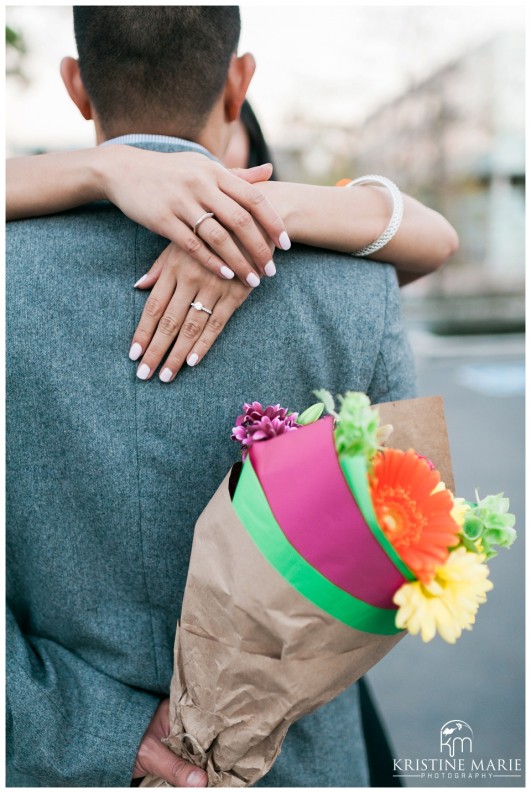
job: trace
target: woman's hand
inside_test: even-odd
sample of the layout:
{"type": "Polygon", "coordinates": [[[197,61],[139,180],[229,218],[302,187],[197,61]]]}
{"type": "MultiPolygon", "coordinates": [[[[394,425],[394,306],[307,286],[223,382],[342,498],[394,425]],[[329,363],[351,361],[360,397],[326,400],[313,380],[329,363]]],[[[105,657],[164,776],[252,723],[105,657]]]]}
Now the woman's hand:
{"type": "Polygon", "coordinates": [[[143,380],[151,378],[168,350],[172,348],[158,377],[164,382],[171,382],[185,362],[190,366],[196,366],[210,349],[232,315],[248,296],[253,289],[237,280],[221,280],[218,276],[208,272],[195,260],[172,243],[164,251],[138,285],[142,288],[148,288],[155,284],[145,306],[141,319],[133,337],[129,355],[132,360],[137,360],[142,356],[136,375],[143,380]],[[191,306],[192,302],[200,303],[210,310],[211,314],[191,306]]]}
{"type": "Polygon", "coordinates": [[[260,275],[273,276],[276,271],[269,246],[260,231],[261,227],[276,246],[286,249],[291,245],[283,221],[266,196],[251,183],[270,179],[272,168],[271,164],[230,172],[218,163],[199,153],[184,152],[169,154],[144,150],[122,145],[101,147],[99,179],[103,186],[104,196],[114,203],[129,217],[156,233],[174,242],[207,269],[219,276],[230,279],[236,274],[241,281],[251,287],[258,286],[260,275]],[[194,234],[194,224],[207,213],[215,213],[202,221],[194,234]]]}
{"type": "Polygon", "coordinates": [[[261,233],[261,228],[276,246],[288,250],[290,242],[283,220],[266,196],[254,186],[254,182],[269,180],[272,170],[271,163],[231,172],[215,161],[202,154],[192,152],[164,153],[145,150],[126,145],[115,144],[91,149],[12,158],[6,161],[6,219],[11,220],[59,212],[96,200],[107,199],[114,203],[129,217],[142,225],[176,243],[209,270],[224,278],[238,277],[250,286],[258,286],[260,275],[274,276],[275,269],[270,250],[261,233]],[[206,213],[215,213],[198,225],[199,220],[206,213]]]}

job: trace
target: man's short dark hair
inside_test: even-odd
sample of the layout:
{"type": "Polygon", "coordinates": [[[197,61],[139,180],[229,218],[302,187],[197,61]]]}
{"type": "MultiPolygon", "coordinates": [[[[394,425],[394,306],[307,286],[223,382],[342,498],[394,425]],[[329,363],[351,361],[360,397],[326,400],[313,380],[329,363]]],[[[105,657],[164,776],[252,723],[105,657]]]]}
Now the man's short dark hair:
{"type": "Polygon", "coordinates": [[[191,137],[200,132],[224,85],[231,57],[237,48],[240,31],[240,15],[238,6],[74,6],[74,27],[82,80],[105,134],[110,135],[122,131],[151,132],[170,125],[177,120],[179,127],[174,134],[191,137]]]}

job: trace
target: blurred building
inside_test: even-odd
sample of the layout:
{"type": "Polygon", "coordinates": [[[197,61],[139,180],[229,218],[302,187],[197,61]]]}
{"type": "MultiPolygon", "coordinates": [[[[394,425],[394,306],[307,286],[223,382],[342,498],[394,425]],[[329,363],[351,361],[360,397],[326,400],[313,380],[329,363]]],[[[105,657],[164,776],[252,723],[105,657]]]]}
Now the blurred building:
{"type": "Polygon", "coordinates": [[[459,265],[459,288],[477,291],[480,276],[482,291],[517,290],[523,285],[524,271],[525,186],[524,113],[524,36],[508,33],[498,37],[449,65],[381,109],[366,121],[359,133],[356,163],[357,171],[382,172],[396,180],[403,190],[411,193],[443,212],[459,231],[461,246],[454,265],[441,272],[440,289],[453,291],[454,276],[452,272],[459,265]]]}
{"type": "MultiPolygon", "coordinates": [[[[477,309],[481,313],[499,314],[501,324],[505,315],[513,323],[522,324],[524,313],[523,291],[525,264],[524,239],[525,221],[524,72],[524,34],[504,33],[444,67],[376,111],[358,129],[327,131],[313,128],[305,130],[305,148],[316,146],[317,162],[296,146],[289,151],[292,161],[298,164],[300,178],[307,158],[306,176],[312,179],[325,161],[330,184],[331,177],[369,173],[382,173],[393,179],[401,189],[443,213],[458,230],[461,250],[442,270],[408,288],[408,294],[452,296],[457,314],[461,296],[494,298],[477,309]]],[[[301,133],[299,129],[294,141],[300,144],[301,133]]],[[[462,310],[470,313],[470,300],[462,310]]]]}

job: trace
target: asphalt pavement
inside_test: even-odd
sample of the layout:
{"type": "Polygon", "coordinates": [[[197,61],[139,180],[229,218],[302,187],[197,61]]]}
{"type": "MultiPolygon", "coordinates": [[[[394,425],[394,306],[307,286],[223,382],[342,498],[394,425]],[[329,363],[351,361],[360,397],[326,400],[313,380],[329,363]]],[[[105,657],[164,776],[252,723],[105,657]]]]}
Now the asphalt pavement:
{"type": "Polygon", "coordinates": [[[402,783],[409,786],[438,787],[508,787],[525,785],[524,746],[524,504],[524,338],[519,335],[491,337],[435,337],[421,331],[411,334],[417,362],[419,395],[442,395],[444,399],[457,494],[472,499],[477,487],[481,496],[502,491],[511,499],[511,510],[516,516],[517,539],[511,550],[503,550],[489,563],[494,588],[488,595],[488,602],[480,607],[473,631],[464,633],[455,646],[448,645],[439,638],[425,645],[419,637],[408,636],[367,676],[389,734],[402,783]],[[449,747],[441,743],[442,729],[471,737],[457,747],[452,759],[449,747]]]}

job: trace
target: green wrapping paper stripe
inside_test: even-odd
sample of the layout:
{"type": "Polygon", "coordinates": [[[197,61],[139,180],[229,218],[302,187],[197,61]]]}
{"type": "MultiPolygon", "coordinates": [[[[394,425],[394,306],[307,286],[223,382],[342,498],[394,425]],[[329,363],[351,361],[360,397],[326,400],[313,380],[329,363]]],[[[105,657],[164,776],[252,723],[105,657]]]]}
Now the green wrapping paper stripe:
{"type": "Polygon", "coordinates": [[[309,564],[304,559],[289,542],[274,517],[250,460],[248,458],[243,467],[233,500],[233,507],[243,525],[263,555],[276,570],[302,595],[331,616],[355,629],[379,635],[393,635],[401,632],[395,625],[396,611],[376,607],[359,600],[335,585],[309,564]]]}
{"type": "Polygon", "coordinates": [[[354,457],[340,457],[339,461],[348,485],[365,520],[376,540],[403,576],[410,581],[416,580],[415,576],[403,562],[379,526],[372,504],[367,481],[367,470],[365,458],[361,455],[354,457]]]}

